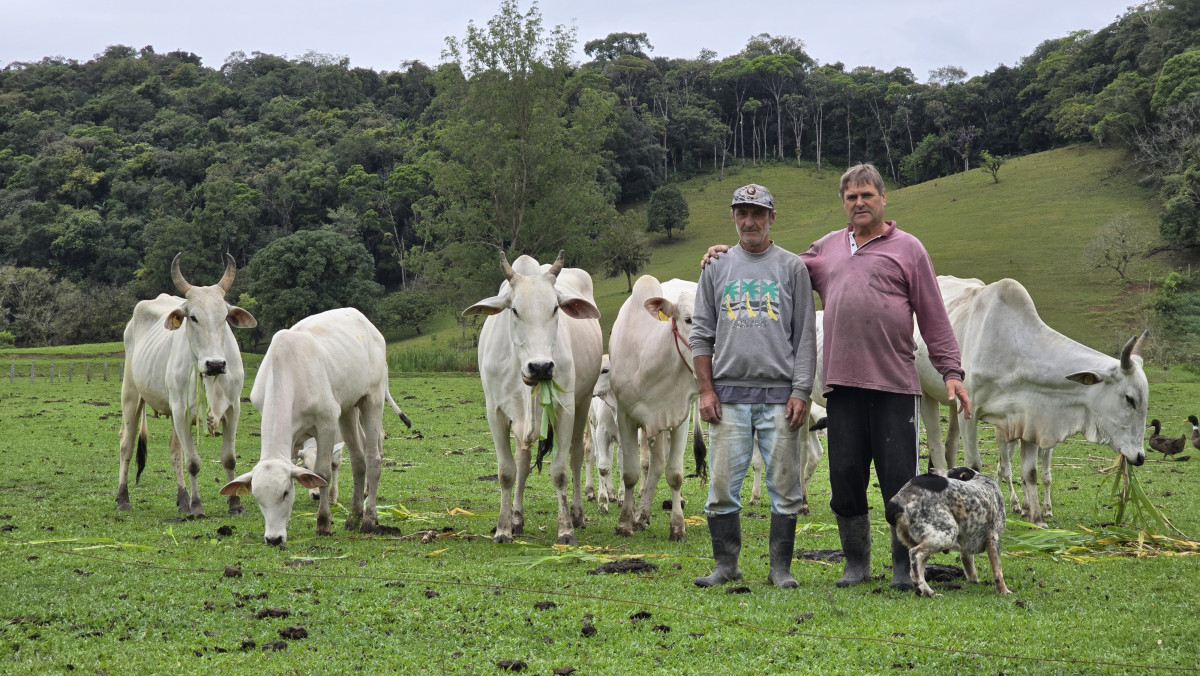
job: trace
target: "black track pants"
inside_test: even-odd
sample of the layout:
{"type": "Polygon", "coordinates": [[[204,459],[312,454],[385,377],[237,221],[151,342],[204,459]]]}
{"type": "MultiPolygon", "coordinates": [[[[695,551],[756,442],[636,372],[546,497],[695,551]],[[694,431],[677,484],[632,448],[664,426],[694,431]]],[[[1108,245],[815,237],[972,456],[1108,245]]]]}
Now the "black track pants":
{"type": "Polygon", "coordinates": [[[837,385],[827,397],[828,425],[827,431],[832,511],[839,516],[854,517],[868,513],[867,489],[871,462],[875,465],[876,475],[884,501],[894,496],[918,471],[918,423],[919,399],[916,395],[900,394],[837,385]]]}

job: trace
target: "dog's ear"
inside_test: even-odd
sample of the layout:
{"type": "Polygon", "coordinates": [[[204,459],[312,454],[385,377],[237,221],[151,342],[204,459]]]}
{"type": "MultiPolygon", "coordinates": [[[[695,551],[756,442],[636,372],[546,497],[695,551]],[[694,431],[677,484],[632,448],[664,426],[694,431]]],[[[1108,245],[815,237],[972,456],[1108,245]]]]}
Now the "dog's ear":
{"type": "Polygon", "coordinates": [[[910,480],[910,484],[921,489],[935,493],[939,493],[946,490],[950,486],[947,478],[934,474],[923,474],[917,476],[910,480]]]}
{"type": "Polygon", "coordinates": [[[966,467],[956,467],[949,470],[947,474],[947,478],[963,481],[970,481],[975,477],[976,473],[973,469],[966,467]]]}

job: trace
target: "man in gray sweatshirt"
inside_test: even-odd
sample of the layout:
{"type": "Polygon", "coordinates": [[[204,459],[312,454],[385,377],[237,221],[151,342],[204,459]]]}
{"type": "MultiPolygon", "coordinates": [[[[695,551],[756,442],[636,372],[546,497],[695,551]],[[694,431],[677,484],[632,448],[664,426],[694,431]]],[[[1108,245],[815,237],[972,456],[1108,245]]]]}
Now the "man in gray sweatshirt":
{"type": "Polygon", "coordinates": [[[699,393],[701,418],[710,424],[711,476],[706,512],[716,565],[712,574],[695,579],[695,585],[706,587],[742,578],[737,562],[741,547],[740,492],[756,440],[766,466],[765,481],[771,504],[768,581],[782,588],[798,586],[790,572],[797,515],[803,500],[800,472],[800,429],[805,419],[815,372],[814,304],[808,271],[799,257],[773,244],[768,235],[776,215],[772,194],[763,186],[749,184],[734,191],[731,214],[740,242],[719,264],[704,269],[699,280],[690,341],[699,393]]]}

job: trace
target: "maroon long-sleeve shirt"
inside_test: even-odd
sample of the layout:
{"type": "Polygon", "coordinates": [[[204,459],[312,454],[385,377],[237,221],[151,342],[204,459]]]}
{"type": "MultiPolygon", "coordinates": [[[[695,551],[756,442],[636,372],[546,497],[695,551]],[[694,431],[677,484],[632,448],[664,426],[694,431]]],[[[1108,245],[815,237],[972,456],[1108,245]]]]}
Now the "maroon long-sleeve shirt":
{"type": "Polygon", "coordinates": [[[819,294],[824,309],[823,346],[824,392],[840,385],[905,394],[920,394],[921,390],[914,357],[913,316],[929,349],[932,366],[945,378],[963,379],[959,348],[946,313],[931,261],[919,239],[898,229],[894,221],[886,221],[886,232],[850,253],[851,226],[830,233],[814,243],[801,257],[808,268],[814,290],[819,294]]]}

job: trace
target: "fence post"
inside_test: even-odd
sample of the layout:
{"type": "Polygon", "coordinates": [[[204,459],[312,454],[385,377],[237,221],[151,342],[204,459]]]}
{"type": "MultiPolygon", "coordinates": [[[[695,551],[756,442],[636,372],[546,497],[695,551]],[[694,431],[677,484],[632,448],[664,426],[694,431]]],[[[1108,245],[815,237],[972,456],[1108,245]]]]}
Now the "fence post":
{"type": "Polygon", "coordinates": [[[14,383],[15,375],[15,359],[14,357],[10,366],[10,384],[14,383]]]}
{"type": "Polygon", "coordinates": [[[108,364],[107,360],[104,360],[104,369],[103,380],[107,381],[108,371],[108,364]]]}
{"type": "Polygon", "coordinates": [[[49,369],[49,383],[54,384],[55,371],[54,366],[55,362],[51,361],[49,369]]]}
{"type": "Polygon", "coordinates": [[[73,361],[69,361],[68,366],[68,383],[73,382],[73,361]]]}
{"type": "Polygon", "coordinates": [[[30,380],[30,384],[34,383],[35,374],[36,366],[36,361],[31,361],[30,380]]]}
{"type": "Polygon", "coordinates": [[[90,383],[90,365],[91,363],[90,360],[84,363],[86,364],[85,370],[85,374],[86,382],[90,383]]]}
{"type": "Polygon", "coordinates": [[[117,375],[118,381],[123,381],[123,361],[118,361],[118,373],[117,375]]]}

